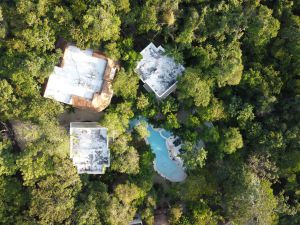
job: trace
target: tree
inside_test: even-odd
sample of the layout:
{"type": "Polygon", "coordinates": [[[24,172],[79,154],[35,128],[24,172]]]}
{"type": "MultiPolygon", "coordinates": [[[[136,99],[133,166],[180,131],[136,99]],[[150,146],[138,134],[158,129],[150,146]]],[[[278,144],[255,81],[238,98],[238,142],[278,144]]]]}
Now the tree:
{"type": "Polygon", "coordinates": [[[141,54],[135,51],[134,48],[134,42],[133,38],[128,37],[124,39],[118,43],[118,49],[119,49],[124,68],[125,68],[133,73],[132,71],[136,68],[137,62],[142,58],[141,54]]]}
{"type": "Polygon", "coordinates": [[[142,219],[146,222],[146,224],[150,225],[154,225],[154,211],[156,207],[156,201],[157,201],[156,197],[157,196],[152,193],[151,193],[145,198],[144,205],[144,209],[142,213],[141,214],[142,219]]]}
{"type": "Polygon", "coordinates": [[[147,108],[149,105],[150,104],[149,101],[148,97],[143,94],[139,95],[141,96],[138,96],[136,104],[137,109],[139,110],[143,110],[147,109],[147,108]]]}
{"type": "Polygon", "coordinates": [[[190,44],[193,40],[195,38],[194,33],[194,32],[198,27],[200,23],[201,20],[197,11],[195,8],[190,8],[188,13],[189,15],[185,18],[184,25],[182,28],[182,29],[178,36],[175,40],[178,43],[186,44],[190,44]]]}
{"type": "Polygon", "coordinates": [[[131,98],[135,98],[137,93],[139,79],[137,75],[132,71],[127,71],[127,72],[122,68],[117,74],[116,78],[114,79],[113,86],[114,93],[118,96],[122,97],[125,99],[131,98]]]}
{"type": "Polygon", "coordinates": [[[134,128],[137,133],[139,136],[139,137],[143,139],[148,137],[150,134],[150,132],[148,130],[148,126],[147,122],[143,121],[142,122],[135,126],[134,128]]]}
{"type": "Polygon", "coordinates": [[[39,218],[39,223],[44,224],[63,223],[66,219],[70,217],[74,208],[75,201],[77,193],[81,190],[81,182],[76,170],[68,159],[59,159],[55,159],[56,166],[60,166],[56,170],[54,174],[48,176],[44,179],[37,183],[37,187],[32,190],[32,199],[30,207],[30,215],[39,218]]]}
{"type": "Polygon", "coordinates": [[[178,103],[176,103],[176,100],[174,98],[170,97],[169,97],[164,101],[162,103],[162,113],[165,115],[169,114],[167,113],[177,112],[179,107],[178,108],[178,103]]]}
{"type": "Polygon", "coordinates": [[[119,104],[118,104],[116,108],[112,109],[107,113],[106,113],[104,117],[101,121],[101,125],[107,128],[108,128],[109,136],[113,139],[117,138],[119,136],[125,132],[129,125],[129,120],[133,117],[133,113],[131,109],[131,103],[129,102],[124,102],[119,104]]]}
{"type": "Polygon", "coordinates": [[[242,63],[242,53],[239,42],[235,41],[225,46],[222,46],[218,49],[219,53],[219,59],[221,60],[218,60],[216,65],[213,69],[213,74],[216,78],[218,86],[222,87],[226,85],[237,85],[239,84],[242,77],[242,73],[244,67],[242,63]]]}
{"type": "Polygon", "coordinates": [[[76,40],[78,47],[84,47],[97,46],[102,42],[100,41],[116,40],[119,38],[120,28],[121,23],[120,18],[116,14],[116,10],[114,5],[112,1],[106,1],[94,7],[90,7],[85,13],[82,18],[81,23],[79,27],[73,27],[71,30],[71,35],[74,40],[76,40]]]}
{"type": "Polygon", "coordinates": [[[268,6],[260,5],[256,10],[256,16],[254,16],[250,17],[250,20],[248,24],[248,28],[246,29],[244,42],[250,45],[250,46],[259,47],[266,45],[269,41],[277,35],[280,25],[279,21],[273,17],[272,16],[272,10],[267,7],[268,6]]]}
{"type": "Polygon", "coordinates": [[[273,181],[278,179],[278,168],[275,163],[271,158],[271,155],[267,153],[268,154],[264,155],[258,153],[250,156],[248,160],[248,165],[251,171],[257,175],[260,179],[264,179],[266,180],[273,181]]]}
{"type": "Polygon", "coordinates": [[[124,134],[120,136],[111,144],[112,158],[113,158],[111,168],[112,170],[117,171],[123,173],[133,174],[137,174],[139,170],[139,155],[136,149],[128,143],[132,140],[130,135],[128,134],[124,134]]]}
{"type": "Polygon", "coordinates": [[[240,133],[238,128],[228,128],[230,129],[225,129],[221,138],[221,141],[219,146],[220,150],[226,152],[224,153],[230,154],[234,153],[237,149],[239,149],[243,147],[243,139],[241,134],[240,133]]]}
{"type": "Polygon", "coordinates": [[[23,187],[21,182],[16,178],[12,177],[8,177],[0,176],[0,223],[3,224],[16,224],[17,220],[22,220],[23,212],[23,211],[26,207],[26,205],[28,201],[28,197],[29,197],[27,189],[23,187]]]}
{"type": "Polygon", "coordinates": [[[209,121],[211,122],[221,120],[226,118],[227,116],[224,105],[223,101],[213,97],[209,105],[205,107],[198,107],[196,108],[196,112],[200,121],[204,122],[209,121]]]}
{"type": "Polygon", "coordinates": [[[17,170],[16,161],[16,154],[13,153],[13,149],[11,141],[7,139],[2,139],[0,135],[0,176],[7,175],[11,175],[15,174],[17,170]]]}
{"type": "Polygon", "coordinates": [[[202,224],[217,225],[221,222],[223,222],[223,218],[215,212],[207,205],[203,199],[199,199],[201,200],[195,205],[191,206],[191,213],[190,211],[191,217],[190,221],[191,220],[193,224],[201,225],[202,224]]]}
{"type": "Polygon", "coordinates": [[[105,220],[111,225],[116,224],[125,225],[129,223],[131,221],[135,214],[137,210],[136,205],[135,205],[137,200],[145,196],[145,193],[138,187],[135,184],[131,183],[124,183],[126,184],[121,184],[117,185],[114,191],[114,194],[109,203],[105,220]]]}
{"type": "Polygon", "coordinates": [[[129,146],[126,151],[122,154],[115,155],[115,160],[112,162],[111,169],[122,173],[133,174],[137,174],[139,171],[139,155],[137,151],[133,146],[129,146]]]}
{"type": "MultiPolygon", "coordinates": [[[[20,43],[21,41],[27,45],[31,48],[35,48],[39,51],[44,52],[48,50],[54,49],[54,45],[55,41],[54,33],[50,26],[49,27],[49,22],[46,18],[41,24],[35,24],[33,28],[34,29],[26,29],[21,32],[16,34],[16,35],[19,39],[20,43]]],[[[16,50],[18,50],[17,47],[16,50]]]]}
{"type": "Polygon", "coordinates": [[[249,223],[256,224],[276,224],[277,218],[275,211],[277,206],[277,201],[273,193],[270,182],[265,180],[261,180],[255,175],[244,170],[242,170],[240,180],[235,176],[230,179],[235,179],[236,185],[233,187],[229,180],[226,187],[227,192],[225,196],[226,204],[226,213],[230,220],[235,224],[245,224],[249,223]]]}
{"type": "Polygon", "coordinates": [[[0,80],[0,106],[1,104],[0,113],[0,118],[2,119],[6,119],[10,118],[13,113],[13,109],[14,103],[16,100],[16,99],[13,93],[13,89],[9,83],[5,80],[0,80]]]}
{"type": "Polygon", "coordinates": [[[130,1],[128,0],[116,0],[114,1],[116,5],[116,10],[122,10],[126,13],[128,13],[130,10],[130,1]]]}
{"type": "Polygon", "coordinates": [[[89,195],[87,201],[82,203],[81,205],[77,207],[75,211],[77,212],[76,220],[76,224],[81,225],[92,225],[97,224],[101,225],[100,215],[99,214],[97,210],[97,203],[95,199],[95,196],[91,195],[89,195]]]}
{"type": "Polygon", "coordinates": [[[121,225],[126,225],[131,222],[133,217],[134,217],[137,210],[135,207],[131,207],[131,206],[127,204],[127,205],[122,204],[116,197],[112,197],[108,205],[106,213],[105,218],[106,223],[112,225],[116,224],[121,225]]]}
{"type": "Polygon", "coordinates": [[[204,46],[196,46],[191,49],[191,53],[192,55],[195,59],[196,63],[195,67],[200,68],[207,70],[216,63],[216,60],[218,56],[218,54],[216,50],[212,45],[208,44],[204,46]]]}
{"type": "MultiPolygon", "coordinates": [[[[4,20],[2,11],[2,7],[0,5],[0,40],[3,40],[5,38],[6,34],[6,25],[4,20]]],[[[1,42],[0,44],[0,48],[2,46],[1,42]]]]}
{"type": "Polygon", "coordinates": [[[209,83],[203,79],[201,79],[201,73],[195,69],[189,68],[187,68],[185,72],[184,76],[183,76],[179,78],[178,89],[178,98],[189,106],[193,105],[200,106],[207,106],[209,103],[211,98],[210,87],[209,83]]]}
{"type": "Polygon", "coordinates": [[[16,161],[17,165],[21,172],[24,180],[24,184],[27,185],[31,186],[35,184],[38,180],[54,172],[54,165],[52,157],[46,152],[42,150],[47,149],[49,149],[51,145],[45,141],[40,141],[29,145],[16,161]]]}
{"type": "Polygon", "coordinates": [[[175,205],[171,207],[169,214],[170,214],[169,218],[169,222],[172,224],[177,224],[179,221],[183,213],[183,211],[182,206],[178,205],[175,205]]]}
{"type": "Polygon", "coordinates": [[[139,187],[132,183],[124,183],[126,184],[121,184],[117,185],[114,191],[115,196],[125,205],[129,205],[133,203],[133,201],[137,200],[145,195],[145,194],[142,189],[139,188],[139,187]]]}
{"type": "Polygon", "coordinates": [[[182,184],[180,188],[180,198],[188,202],[196,202],[203,196],[211,196],[215,194],[216,193],[217,185],[215,179],[215,177],[210,176],[206,176],[210,173],[208,171],[202,170],[201,173],[198,169],[197,174],[187,176],[186,182],[182,184]]]}
{"type": "Polygon", "coordinates": [[[176,129],[180,128],[180,124],[179,123],[176,115],[172,113],[168,115],[165,123],[166,128],[172,130],[172,129],[176,129]]]}
{"type": "Polygon", "coordinates": [[[255,116],[253,112],[254,107],[251,104],[247,103],[243,103],[241,99],[234,96],[231,100],[231,102],[229,106],[228,107],[228,111],[229,115],[232,119],[236,119],[238,124],[240,128],[245,129],[247,124],[249,124],[249,122],[254,120],[255,116]]]}
{"type": "Polygon", "coordinates": [[[137,27],[139,33],[145,33],[150,31],[151,30],[158,31],[160,28],[157,23],[157,15],[156,7],[150,3],[152,1],[148,1],[150,2],[144,6],[139,8],[137,16],[137,18],[139,18],[138,22],[137,27]]]}
{"type": "Polygon", "coordinates": [[[183,153],[181,157],[184,159],[184,163],[187,169],[189,170],[193,170],[201,168],[205,166],[205,164],[207,157],[207,153],[208,153],[204,148],[204,144],[202,140],[199,140],[198,143],[186,142],[183,144],[183,148],[182,148],[185,152],[183,153]]]}

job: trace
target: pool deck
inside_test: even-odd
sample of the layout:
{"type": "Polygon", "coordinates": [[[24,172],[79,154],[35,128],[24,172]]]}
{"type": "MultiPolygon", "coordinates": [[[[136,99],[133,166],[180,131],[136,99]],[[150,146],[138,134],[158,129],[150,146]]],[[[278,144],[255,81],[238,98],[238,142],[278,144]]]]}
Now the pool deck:
{"type": "Polygon", "coordinates": [[[166,146],[168,150],[169,158],[174,161],[175,161],[176,164],[181,167],[184,168],[183,165],[183,161],[179,156],[180,152],[178,151],[181,149],[181,145],[180,145],[176,147],[176,146],[172,143],[180,137],[175,136],[167,137],[165,137],[161,132],[165,130],[161,128],[158,128],[156,129],[160,134],[166,141],[166,146]]]}

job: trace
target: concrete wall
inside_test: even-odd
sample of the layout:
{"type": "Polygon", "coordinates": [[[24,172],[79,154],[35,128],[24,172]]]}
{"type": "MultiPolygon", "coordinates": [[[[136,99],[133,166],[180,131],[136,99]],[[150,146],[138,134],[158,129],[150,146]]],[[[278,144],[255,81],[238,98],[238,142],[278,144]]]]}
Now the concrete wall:
{"type": "Polygon", "coordinates": [[[164,99],[171,93],[175,91],[177,86],[176,84],[177,82],[176,83],[172,85],[169,89],[160,96],[156,95],[156,94],[147,83],[144,83],[143,87],[149,92],[154,92],[154,95],[155,93],[157,99],[159,100],[163,100],[164,99]]]}

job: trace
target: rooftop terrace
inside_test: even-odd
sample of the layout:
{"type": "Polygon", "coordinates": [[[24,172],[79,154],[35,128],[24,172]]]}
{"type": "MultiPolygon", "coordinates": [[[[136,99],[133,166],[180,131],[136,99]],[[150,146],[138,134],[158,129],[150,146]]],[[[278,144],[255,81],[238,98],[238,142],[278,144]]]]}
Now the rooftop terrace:
{"type": "Polygon", "coordinates": [[[140,77],[143,82],[155,93],[158,98],[165,98],[170,92],[174,90],[176,85],[178,76],[182,75],[184,68],[181,64],[177,64],[174,59],[164,54],[165,50],[162,46],[156,47],[152,42],[140,53],[143,57],[141,61],[139,61],[136,70],[140,77]]]}
{"type": "Polygon", "coordinates": [[[105,168],[110,166],[110,155],[108,147],[107,128],[100,127],[96,122],[71,122],[70,125],[70,158],[72,158],[74,165],[77,167],[78,173],[98,174],[102,174],[105,172],[105,168]]]}
{"type": "Polygon", "coordinates": [[[116,70],[116,68],[113,61],[103,55],[89,49],[87,50],[81,50],[74,46],[66,46],[61,67],[55,67],[53,72],[50,76],[48,82],[44,95],[45,97],[57,100],[57,101],[72,105],[79,108],[89,108],[95,111],[101,111],[109,105],[113,94],[111,86],[111,81],[113,80],[116,70]]]}

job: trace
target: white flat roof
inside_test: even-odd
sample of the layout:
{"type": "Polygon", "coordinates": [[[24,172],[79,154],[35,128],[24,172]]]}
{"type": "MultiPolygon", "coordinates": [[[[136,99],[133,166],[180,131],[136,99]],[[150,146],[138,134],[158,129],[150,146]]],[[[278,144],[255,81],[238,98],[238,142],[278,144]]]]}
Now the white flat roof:
{"type": "Polygon", "coordinates": [[[78,173],[98,174],[102,174],[105,172],[105,168],[110,166],[110,153],[108,147],[107,128],[100,127],[96,122],[70,122],[70,157],[73,161],[73,164],[77,167],[78,173]]]}
{"type": "Polygon", "coordinates": [[[95,57],[92,56],[93,52],[92,50],[81,50],[74,46],[68,46],[65,50],[64,54],[63,63],[63,67],[55,67],[53,72],[50,76],[47,85],[44,95],[44,97],[50,98],[68,104],[72,104],[72,95],[79,96],[84,98],[88,100],[92,99],[94,93],[100,91],[107,62],[106,60],[95,57]]]}
{"type": "Polygon", "coordinates": [[[155,93],[158,97],[162,97],[177,81],[178,76],[182,75],[184,68],[182,65],[175,62],[174,59],[168,56],[164,55],[165,50],[162,46],[156,47],[152,42],[140,53],[143,57],[141,61],[138,62],[136,69],[137,72],[140,76],[141,80],[149,86],[155,93]]]}

